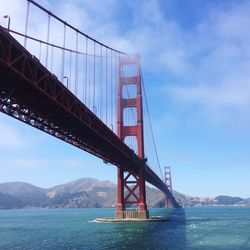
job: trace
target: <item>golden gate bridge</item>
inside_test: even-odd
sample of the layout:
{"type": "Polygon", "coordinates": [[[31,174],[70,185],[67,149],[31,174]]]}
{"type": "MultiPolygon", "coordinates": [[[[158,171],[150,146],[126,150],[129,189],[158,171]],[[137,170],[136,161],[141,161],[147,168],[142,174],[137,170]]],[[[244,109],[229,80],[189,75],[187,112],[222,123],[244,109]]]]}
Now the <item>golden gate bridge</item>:
{"type": "MultiPolygon", "coordinates": [[[[166,204],[175,207],[180,207],[172,194],[172,186],[168,183],[171,176],[167,167],[165,171],[165,181],[159,177],[149,165],[145,156],[144,147],[143,106],[143,93],[146,98],[139,55],[131,55],[114,49],[94,39],[66,22],[34,1],[27,0],[27,7],[24,32],[11,29],[11,16],[5,15],[8,22],[7,28],[0,25],[0,111],[16,119],[34,127],[102,159],[106,163],[110,163],[118,167],[118,191],[116,213],[116,219],[145,219],[149,217],[146,199],[145,185],[146,181],[162,191],[166,196],[166,204]],[[38,12],[47,20],[46,29],[39,30],[39,27],[29,27],[37,19],[38,12]]],[[[159,161],[153,136],[154,146],[159,166],[159,161]]],[[[145,100],[148,113],[147,100],[145,100]]]]}

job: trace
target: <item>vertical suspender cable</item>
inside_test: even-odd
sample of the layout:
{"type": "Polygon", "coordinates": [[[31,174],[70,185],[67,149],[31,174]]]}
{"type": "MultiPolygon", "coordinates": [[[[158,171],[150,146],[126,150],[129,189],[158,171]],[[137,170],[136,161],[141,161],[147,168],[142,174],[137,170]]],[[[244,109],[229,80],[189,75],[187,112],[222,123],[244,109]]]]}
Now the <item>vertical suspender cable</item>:
{"type": "Polygon", "coordinates": [[[50,69],[51,73],[53,73],[53,56],[54,52],[54,48],[52,45],[51,52],[51,71],[50,69]]]}
{"type": "Polygon", "coordinates": [[[110,62],[111,66],[110,75],[110,115],[111,113],[110,120],[112,132],[113,130],[113,66],[112,53],[112,49],[110,52],[110,62]]]}
{"type": "Polygon", "coordinates": [[[95,84],[96,85],[95,79],[96,81],[95,76],[95,70],[96,64],[95,66],[96,62],[96,45],[94,41],[94,54],[93,67],[94,65],[93,72],[93,112],[96,114],[95,94],[95,86],[96,88],[95,84]]]}
{"type": "Polygon", "coordinates": [[[108,123],[108,48],[106,48],[106,126],[108,123]]]}
{"type": "Polygon", "coordinates": [[[62,57],[61,72],[61,82],[63,82],[64,74],[64,67],[65,53],[65,49],[64,51],[66,40],[66,24],[64,24],[64,29],[63,42],[62,57]]]}
{"type": "MultiPolygon", "coordinates": [[[[118,60],[117,71],[117,94],[118,92],[118,88],[121,86],[118,85],[118,81],[120,81],[121,77],[121,68],[120,64],[121,66],[120,62],[121,60],[120,56],[121,56],[119,52],[118,56],[118,60]]],[[[121,88],[121,97],[123,97],[122,90],[121,88]]],[[[118,109],[118,105],[117,103],[117,107],[118,109]]],[[[123,119],[122,117],[121,119],[123,119]]],[[[118,110],[117,111],[118,113],[118,110]]],[[[118,117],[117,118],[118,120],[118,117]]],[[[118,129],[117,130],[118,132],[118,129]]]]}
{"type": "Polygon", "coordinates": [[[89,78],[88,76],[88,106],[90,110],[92,108],[91,101],[92,100],[91,97],[91,93],[93,85],[92,82],[91,75],[92,77],[91,72],[92,68],[90,67],[92,66],[91,62],[92,58],[91,56],[91,52],[90,51],[89,58],[90,62],[89,60],[88,74],[89,78]]]}
{"type": "Polygon", "coordinates": [[[82,76],[82,102],[85,103],[85,94],[84,96],[85,90],[85,78],[84,74],[85,66],[84,64],[85,60],[84,53],[82,53],[83,57],[82,60],[83,58],[82,65],[82,73],[83,71],[82,76]]]}
{"type": "Polygon", "coordinates": [[[102,72],[102,68],[103,64],[102,66],[103,61],[102,54],[102,46],[100,46],[100,61],[101,59],[100,64],[100,119],[102,119],[102,94],[103,96],[102,89],[102,84],[103,78],[102,80],[103,76],[102,72]]]}
{"type": "Polygon", "coordinates": [[[27,36],[28,28],[29,14],[30,3],[28,1],[27,4],[27,8],[26,15],[25,30],[24,44],[24,48],[26,48],[27,44],[27,36]]]}
{"type": "Polygon", "coordinates": [[[69,71],[69,88],[70,90],[70,85],[72,81],[72,51],[70,51],[70,63],[69,68],[70,66],[69,71]]]}
{"type": "Polygon", "coordinates": [[[85,103],[87,106],[87,90],[88,92],[87,83],[88,79],[87,75],[88,65],[88,39],[86,36],[86,50],[85,65],[85,94],[84,92],[85,99],[85,103]]]}
{"type": "Polygon", "coordinates": [[[114,82],[115,80],[114,89],[115,95],[114,99],[115,97],[114,102],[114,114],[115,120],[114,118],[115,123],[114,126],[115,124],[114,128],[115,126],[114,130],[116,134],[117,132],[117,128],[116,124],[117,118],[117,89],[118,81],[117,72],[118,74],[117,69],[117,54],[115,51],[115,71],[114,80],[115,78],[114,82]]]}
{"type": "Polygon", "coordinates": [[[41,55],[42,43],[40,41],[39,46],[39,59],[41,62],[41,55]]]}
{"type": "Polygon", "coordinates": [[[75,94],[77,97],[78,87],[78,31],[76,31],[76,50],[75,65],[75,94]]]}
{"type": "Polygon", "coordinates": [[[47,35],[47,39],[46,54],[46,62],[45,65],[47,69],[48,63],[48,59],[49,45],[48,46],[49,41],[50,29],[50,15],[48,15],[48,20],[47,35]]]}

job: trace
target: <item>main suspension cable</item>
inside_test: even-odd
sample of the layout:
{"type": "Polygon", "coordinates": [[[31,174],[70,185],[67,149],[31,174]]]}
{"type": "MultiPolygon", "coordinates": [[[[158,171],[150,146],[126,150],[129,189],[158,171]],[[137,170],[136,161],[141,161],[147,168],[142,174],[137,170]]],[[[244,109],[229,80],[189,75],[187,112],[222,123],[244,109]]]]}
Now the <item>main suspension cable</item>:
{"type": "Polygon", "coordinates": [[[149,111],[149,107],[148,105],[146,92],[144,82],[143,77],[141,74],[142,84],[143,90],[145,98],[146,109],[148,114],[150,127],[151,134],[153,142],[154,148],[154,149],[156,156],[158,167],[159,168],[162,179],[164,182],[163,174],[161,168],[158,154],[156,144],[154,135],[153,130],[151,119],[149,111]]]}

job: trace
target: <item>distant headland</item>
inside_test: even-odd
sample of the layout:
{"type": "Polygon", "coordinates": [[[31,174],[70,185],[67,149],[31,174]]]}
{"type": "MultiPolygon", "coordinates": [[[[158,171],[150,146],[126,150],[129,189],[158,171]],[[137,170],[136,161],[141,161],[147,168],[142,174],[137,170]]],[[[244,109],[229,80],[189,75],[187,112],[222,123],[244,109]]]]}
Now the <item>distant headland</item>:
{"type": "MultiPolygon", "coordinates": [[[[0,184],[0,209],[38,208],[93,208],[114,207],[116,203],[116,193],[117,189],[115,184],[109,181],[102,181],[92,178],[83,178],[71,182],[46,189],[22,182],[8,182],[0,184]]],[[[250,206],[250,199],[244,199],[239,197],[219,196],[212,198],[188,196],[175,191],[174,190],[174,195],[179,203],[184,207],[207,206],[250,206]]],[[[151,187],[147,187],[147,203],[149,207],[164,207],[164,194],[160,191],[151,187]]]]}

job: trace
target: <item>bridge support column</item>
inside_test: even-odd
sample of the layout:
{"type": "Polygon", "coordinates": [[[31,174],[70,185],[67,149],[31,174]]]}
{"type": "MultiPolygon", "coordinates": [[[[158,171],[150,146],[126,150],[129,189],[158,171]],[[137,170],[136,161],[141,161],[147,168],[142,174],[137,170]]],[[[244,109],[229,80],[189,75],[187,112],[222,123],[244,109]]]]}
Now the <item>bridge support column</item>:
{"type": "MultiPolygon", "coordinates": [[[[137,149],[134,149],[142,160],[143,163],[145,162],[144,155],[143,121],[142,99],[141,82],[141,72],[139,56],[128,56],[120,58],[118,68],[118,86],[117,129],[118,135],[126,144],[126,137],[134,137],[137,145],[137,149]],[[135,124],[127,124],[124,118],[124,109],[134,109],[136,114],[135,117],[135,124]],[[129,96],[128,89],[134,89],[134,96],[129,96]]],[[[146,164],[142,164],[139,170],[136,174],[123,168],[123,166],[118,166],[118,192],[116,214],[116,219],[147,219],[149,215],[146,202],[145,177],[145,165],[146,164]]]]}
{"type": "Polygon", "coordinates": [[[117,189],[118,187],[117,194],[117,201],[116,212],[116,216],[114,216],[118,219],[122,219],[123,218],[124,204],[124,193],[123,180],[123,176],[124,176],[122,167],[118,167],[118,174],[117,189]]]}
{"type": "Polygon", "coordinates": [[[147,208],[146,201],[145,182],[141,176],[136,176],[128,172],[127,172],[120,168],[118,168],[118,193],[117,197],[116,216],[115,214],[116,219],[148,219],[149,215],[147,208]]]}

